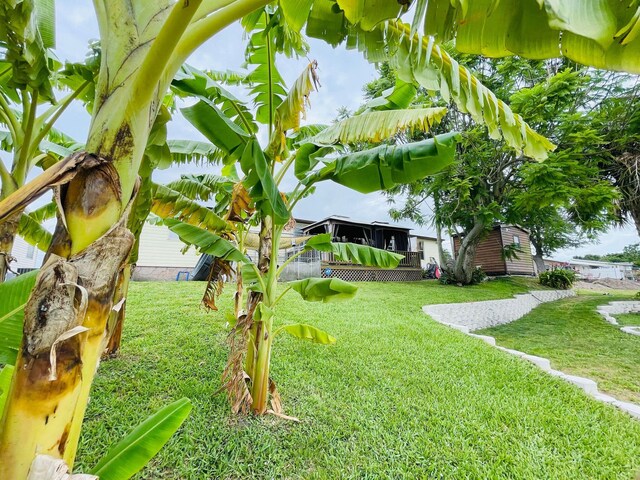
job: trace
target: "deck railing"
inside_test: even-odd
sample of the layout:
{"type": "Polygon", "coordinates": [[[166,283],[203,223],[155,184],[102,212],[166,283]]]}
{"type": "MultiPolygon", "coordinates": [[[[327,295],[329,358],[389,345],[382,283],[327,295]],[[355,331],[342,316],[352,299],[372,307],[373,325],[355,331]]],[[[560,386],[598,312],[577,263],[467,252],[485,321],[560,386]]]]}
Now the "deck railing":
{"type": "MultiPolygon", "coordinates": [[[[393,250],[393,252],[403,255],[405,257],[399,262],[398,268],[421,268],[421,252],[401,251],[393,250]]],[[[322,252],[322,261],[331,265],[353,265],[352,263],[340,260],[336,260],[334,254],[330,252],[322,252]]]]}

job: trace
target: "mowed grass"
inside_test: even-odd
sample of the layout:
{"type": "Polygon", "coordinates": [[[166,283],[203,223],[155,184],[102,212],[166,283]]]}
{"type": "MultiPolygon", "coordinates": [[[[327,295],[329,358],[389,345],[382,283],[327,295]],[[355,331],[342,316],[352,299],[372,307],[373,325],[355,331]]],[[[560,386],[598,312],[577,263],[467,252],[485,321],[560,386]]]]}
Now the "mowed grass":
{"type": "Polygon", "coordinates": [[[618,322],[621,326],[640,326],[640,313],[630,313],[628,314],[619,314],[613,315],[618,322]]]}
{"type": "MultiPolygon", "coordinates": [[[[580,296],[541,305],[524,317],[512,323],[482,330],[478,333],[494,336],[499,345],[551,359],[552,367],[569,373],[587,377],[597,381],[600,389],[621,399],[640,403],[640,337],[621,332],[619,328],[606,322],[601,315],[596,312],[596,307],[614,300],[626,300],[630,298],[614,297],[608,296],[580,296]]],[[[640,325],[640,315],[636,314],[633,320],[631,315],[615,315],[620,324],[633,324],[640,325]]]]}
{"type": "MultiPolygon", "coordinates": [[[[419,308],[424,304],[501,298],[527,290],[527,282],[504,280],[469,288],[446,287],[433,282],[359,284],[358,296],[353,301],[324,304],[302,302],[293,292],[279,307],[279,322],[308,322],[338,337],[336,346],[313,345],[286,336],[276,337],[271,371],[282,397],[285,412],[302,420],[298,424],[271,416],[238,418],[231,415],[224,395],[215,395],[227,354],[223,313],[206,313],[198,307],[203,285],[199,283],[134,283],[131,288],[121,357],[102,364],[93,389],[78,457],[77,472],[91,466],[109,447],[145,417],[168,402],[187,395],[195,407],[179,432],[137,478],[156,479],[402,479],[429,478],[464,479],[507,478],[530,479],[631,479],[640,471],[640,423],[614,408],[589,399],[581,390],[543,373],[530,364],[430,320],[419,308]]],[[[223,298],[221,312],[230,306],[230,297],[223,298]]]]}

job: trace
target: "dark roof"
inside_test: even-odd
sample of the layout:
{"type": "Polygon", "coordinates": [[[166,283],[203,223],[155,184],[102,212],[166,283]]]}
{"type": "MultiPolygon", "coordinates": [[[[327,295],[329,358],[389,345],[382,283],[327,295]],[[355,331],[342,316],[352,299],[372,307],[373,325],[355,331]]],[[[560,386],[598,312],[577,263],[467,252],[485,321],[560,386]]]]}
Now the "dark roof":
{"type": "Polygon", "coordinates": [[[339,223],[363,226],[372,227],[387,228],[395,230],[401,230],[409,232],[411,228],[402,227],[389,224],[388,222],[384,222],[376,221],[368,223],[366,222],[354,221],[349,218],[344,216],[334,215],[335,216],[330,216],[323,219],[305,227],[307,229],[328,223],[339,223]]]}

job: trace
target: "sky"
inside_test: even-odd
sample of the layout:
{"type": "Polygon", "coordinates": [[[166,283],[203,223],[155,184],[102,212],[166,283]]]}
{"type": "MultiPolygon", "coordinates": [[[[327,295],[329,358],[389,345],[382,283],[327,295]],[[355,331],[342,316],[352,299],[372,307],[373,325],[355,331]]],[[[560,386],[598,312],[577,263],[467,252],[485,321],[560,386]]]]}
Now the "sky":
{"type": "MultiPolygon", "coordinates": [[[[362,86],[376,78],[375,67],[364,60],[357,51],[348,51],[342,47],[335,49],[325,43],[311,39],[309,58],[278,60],[278,67],[287,85],[291,85],[311,58],[318,61],[321,89],[313,94],[305,123],[331,123],[341,106],[353,111],[363,103],[362,86]]],[[[364,195],[328,182],[320,182],[315,194],[300,202],[296,207],[294,215],[299,218],[319,220],[331,215],[341,215],[364,221],[392,221],[388,214],[389,206],[385,197],[377,193],[364,195]]],[[[89,40],[98,38],[98,29],[91,0],[58,0],[56,4],[57,36],[56,54],[62,60],[83,61],[89,40]]],[[[199,69],[230,70],[241,71],[244,58],[244,43],[242,29],[237,24],[229,27],[197,50],[187,62],[199,69]]],[[[614,228],[600,236],[598,243],[556,252],[554,258],[561,260],[588,253],[599,254],[622,251],[624,245],[640,242],[634,226],[628,226],[622,229],[614,228]]],[[[73,104],[61,117],[55,126],[75,138],[84,142],[88,131],[89,117],[81,104],[73,104]]],[[[205,139],[177,113],[168,127],[168,137],[174,139],[205,139]]],[[[215,167],[180,167],[157,172],[154,177],[155,182],[162,183],[178,178],[181,174],[201,172],[208,168],[207,173],[216,173],[215,167]]],[[[403,219],[398,225],[414,229],[413,234],[436,236],[433,229],[416,225],[403,219]]]]}

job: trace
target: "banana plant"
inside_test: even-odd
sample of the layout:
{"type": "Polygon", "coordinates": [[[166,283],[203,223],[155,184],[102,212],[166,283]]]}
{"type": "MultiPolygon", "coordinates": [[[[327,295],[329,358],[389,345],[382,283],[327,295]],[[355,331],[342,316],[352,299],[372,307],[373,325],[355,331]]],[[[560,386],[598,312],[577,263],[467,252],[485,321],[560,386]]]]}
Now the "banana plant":
{"type": "Polygon", "coordinates": [[[41,175],[0,202],[0,218],[5,218],[25,208],[28,203],[54,186],[59,206],[58,221],[48,253],[26,308],[23,337],[5,406],[0,435],[0,478],[25,479],[36,451],[64,460],[72,468],[91,385],[107,341],[106,328],[113,308],[116,283],[133,247],[134,239],[127,226],[139,184],[137,177],[153,124],[173,76],[192,52],[225,27],[266,4],[268,0],[191,0],[187,2],[170,0],[142,1],[99,0],[94,3],[100,33],[101,59],[89,132],[84,151],[76,153],[50,167],[41,175]],[[61,336],[70,334],[77,326],[87,329],[56,343],[61,336]],[[57,306],[44,313],[37,307],[44,302],[57,306]],[[52,349],[58,351],[56,364],[52,367],[49,356],[52,349]],[[55,380],[49,379],[54,366],[55,380]]]}
{"type": "MultiPolygon", "coordinates": [[[[331,335],[311,325],[279,322],[276,316],[277,306],[287,291],[296,291],[304,300],[325,302],[352,298],[357,287],[338,279],[306,279],[288,284],[282,294],[277,293],[278,278],[288,263],[308,250],[332,252],[336,258],[354,263],[385,268],[395,268],[403,256],[362,245],[332,243],[327,234],[310,238],[300,252],[279,266],[278,254],[283,232],[290,223],[295,204],[310,193],[317,182],[331,180],[362,192],[376,191],[436,172],[454,160],[456,133],[398,147],[384,145],[354,153],[344,146],[356,142],[378,142],[400,131],[416,128],[426,131],[447,112],[442,108],[406,109],[416,91],[413,87],[388,93],[390,100],[332,126],[315,126],[304,131],[300,124],[311,95],[318,87],[317,64],[311,61],[289,90],[285,86],[276,64],[276,53],[286,50],[291,35],[279,9],[269,8],[254,13],[243,20],[249,39],[246,55],[255,114],[206,75],[192,68],[183,68],[172,84],[175,92],[197,98],[197,103],[181,110],[185,118],[225,154],[224,169],[232,183],[226,185],[228,200],[214,208],[228,224],[220,229],[208,229],[183,219],[171,218],[164,221],[184,242],[214,257],[204,300],[205,305],[215,309],[214,297],[221,292],[224,276],[231,274],[234,263],[237,281],[234,314],[227,319],[233,327],[229,338],[231,350],[223,376],[223,384],[234,412],[273,413],[281,415],[281,404],[276,387],[269,375],[272,345],[281,333],[323,344],[336,343],[331,335]],[[252,224],[260,228],[256,248],[259,260],[254,264],[246,254],[252,224]],[[298,178],[296,187],[291,192],[280,192],[280,184],[294,169],[298,178]],[[263,147],[258,143],[258,123],[268,131],[268,143],[263,147]]],[[[172,185],[194,199],[202,192],[210,192],[192,178],[172,185]]]]}
{"type": "MultiPolygon", "coordinates": [[[[50,49],[54,47],[55,29],[53,18],[53,3],[45,0],[26,0],[14,2],[3,2],[0,10],[0,44],[0,49],[3,53],[0,59],[0,125],[5,128],[0,130],[0,147],[13,156],[10,168],[0,161],[0,200],[10,195],[24,184],[29,173],[36,166],[48,165],[52,160],[43,146],[50,134],[57,119],[76,98],[88,102],[93,96],[94,73],[98,60],[96,56],[89,56],[86,65],[68,65],[64,67],[52,54],[50,49]],[[71,91],[57,101],[54,94],[54,88],[71,91]],[[51,104],[38,114],[38,106],[51,104]]],[[[28,237],[32,243],[39,244],[46,240],[39,231],[29,228],[32,219],[16,210],[9,219],[0,224],[0,282],[4,281],[11,257],[11,252],[17,230],[21,230],[27,234],[36,233],[36,237],[28,237]]]]}
{"type": "MultiPolygon", "coordinates": [[[[168,405],[149,417],[128,435],[110,448],[90,472],[92,478],[107,480],[124,480],[131,477],[148,463],[177,430],[189,414],[193,404],[187,399],[183,398],[168,405]]],[[[33,271],[0,284],[0,359],[0,413],[4,411],[5,403],[8,397],[21,339],[24,310],[31,291],[36,281],[37,272],[33,271]]],[[[51,478],[42,475],[53,467],[66,471],[65,461],[41,454],[30,468],[29,479],[51,478]]],[[[52,350],[51,362],[57,362],[56,351],[52,350]]]]}
{"type": "MultiPolygon", "coordinates": [[[[54,186],[60,207],[57,224],[45,266],[41,270],[26,310],[23,337],[5,406],[0,435],[0,478],[25,479],[37,445],[72,465],[92,380],[106,342],[105,329],[112,308],[116,281],[134,242],[126,226],[138,184],[137,175],[156,114],[172,78],[190,54],[207,40],[233,22],[268,4],[268,0],[159,0],[151,1],[95,0],[94,5],[98,21],[102,54],[86,150],[64,159],[0,202],[0,222],[54,186]],[[49,356],[56,339],[77,326],[83,326],[89,330],[62,341],[58,347],[57,380],[48,380],[51,367],[49,356]],[[55,300],[60,307],[40,314],[36,305],[55,300]],[[50,421],[46,413],[55,413],[55,421],[50,421]]],[[[447,82],[437,84],[442,89],[462,85],[456,97],[495,112],[487,120],[514,127],[510,109],[499,103],[480,99],[478,83],[471,74],[464,76],[442,55],[442,68],[434,70],[431,62],[415,62],[413,56],[425,51],[423,42],[413,43],[420,31],[399,34],[393,23],[405,2],[306,0],[280,0],[292,31],[298,31],[309,17],[307,32],[340,43],[344,29],[353,24],[351,45],[373,52],[368,58],[393,53],[400,40],[410,39],[412,72],[417,82],[434,76],[447,82]],[[341,15],[339,25],[334,18],[322,19],[326,13],[341,15]],[[392,48],[379,52],[388,39],[392,48]],[[378,32],[367,39],[366,32],[378,32]]],[[[246,190],[251,194],[256,208],[266,213],[263,229],[279,229],[294,201],[279,198],[278,183],[255,137],[223,122],[215,125],[231,135],[223,142],[230,158],[244,166],[246,190]]],[[[591,22],[584,7],[564,8],[562,2],[535,2],[554,31],[578,32],[588,41],[601,34],[600,21],[591,22]]],[[[520,17],[503,36],[497,36],[491,45],[509,38],[523,39],[524,53],[535,54],[536,36],[537,30],[522,29],[524,3],[487,1],[488,13],[513,7],[520,17]]],[[[470,2],[442,0],[433,3],[436,15],[427,16],[430,25],[437,23],[454,33],[459,12],[466,14],[470,2]],[[437,16],[447,2],[456,10],[443,17],[437,16]]],[[[636,20],[623,25],[622,2],[608,0],[599,3],[598,14],[603,13],[601,3],[618,10],[614,22],[627,42],[623,68],[636,59],[636,20]]],[[[447,137],[423,146],[419,155],[394,159],[426,162],[435,155],[453,153],[453,138],[447,137]]],[[[347,185],[359,169],[350,162],[336,163],[327,159],[331,171],[324,171],[315,181],[336,179],[347,185]]],[[[522,149],[537,141],[516,119],[521,128],[508,130],[522,149]]],[[[401,163],[380,163],[377,173],[404,179],[410,175],[397,173],[401,163]]],[[[271,135],[269,158],[286,157],[282,167],[295,161],[280,151],[278,136],[271,135]]],[[[269,263],[269,242],[263,238],[261,268],[269,263]]],[[[311,192],[311,178],[291,196],[311,192]]],[[[427,11],[427,0],[417,0],[416,7],[421,12],[427,11]]],[[[0,32],[6,31],[11,18],[1,25],[0,32]]],[[[265,94],[272,102],[276,95],[268,90],[265,94]]],[[[616,62],[603,57],[605,66],[616,62]]],[[[210,108],[200,105],[192,113],[210,108]]],[[[306,159],[311,165],[320,155],[306,159]]],[[[253,304],[263,294],[256,292],[253,304]]],[[[260,55],[273,49],[267,45],[260,55]]],[[[533,150],[540,151],[540,140],[533,150]]]]}

